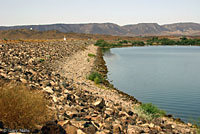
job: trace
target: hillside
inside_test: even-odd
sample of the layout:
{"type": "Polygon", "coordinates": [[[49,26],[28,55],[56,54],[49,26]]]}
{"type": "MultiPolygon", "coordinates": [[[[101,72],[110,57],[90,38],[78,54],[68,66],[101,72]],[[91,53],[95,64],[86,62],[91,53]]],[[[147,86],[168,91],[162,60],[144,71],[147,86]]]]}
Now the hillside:
{"type": "Polygon", "coordinates": [[[128,35],[157,35],[163,32],[163,31],[167,31],[169,30],[161,26],[156,23],[141,23],[139,24],[133,25],[129,25],[123,26],[123,30],[124,29],[126,30],[128,35]]]}
{"type": "Polygon", "coordinates": [[[34,30],[22,29],[18,29],[14,30],[4,30],[0,31],[0,39],[35,39],[63,39],[64,35],[67,39],[78,39],[85,40],[92,39],[96,40],[100,39],[109,40],[120,40],[118,39],[125,40],[137,40],[141,39],[140,37],[116,36],[101,34],[93,34],[75,33],[71,33],[73,32],[67,33],[61,32],[57,30],[41,31],[34,30]]]}
{"type": "Polygon", "coordinates": [[[200,35],[200,24],[196,23],[179,23],[163,25],[160,25],[156,23],[142,23],[131,25],[120,26],[116,24],[112,23],[89,23],[87,24],[60,24],[40,25],[33,25],[13,26],[0,26],[0,30],[5,30],[24,29],[28,29],[32,28],[34,30],[43,31],[56,30],[60,32],[68,33],[71,32],[77,33],[96,34],[117,35],[120,36],[143,36],[164,35],[200,35]]]}

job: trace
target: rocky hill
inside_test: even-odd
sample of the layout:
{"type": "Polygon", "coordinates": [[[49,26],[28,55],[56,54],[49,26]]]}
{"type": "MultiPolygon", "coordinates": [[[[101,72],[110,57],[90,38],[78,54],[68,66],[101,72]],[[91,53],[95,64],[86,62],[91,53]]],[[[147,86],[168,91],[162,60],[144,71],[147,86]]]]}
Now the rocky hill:
{"type": "Polygon", "coordinates": [[[140,37],[116,36],[111,35],[97,34],[93,34],[75,33],[64,33],[57,30],[41,31],[34,30],[22,29],[17,29],[15,30],[0,30],[0,39],[35,39],[63,39],[64,35],[67,39],[78,39],[85,40],[92,39],[96,40],[100,39],[109,40],[120,40],[118,39],[125,40],[138,40],[142,39],[140,37]]]}
{"type": "Polygon", "coordinates": [[[130,34],[131,35],[156,35],[163,32],[163,31],[167,31],[169,30],[161,26],[156,23],[141,23],[139,24],[134,25],[130,25],[122,26],[124,27],[122,28],[126,30],[128,35],[130,34]]]}
{"type": "Polygon", "coordinates": [[[86,24],[60,24],[40,25],[34,25],[14,26],[7,26],[9,27],[4,26],[0,26],[0,30],[27,29],[33,28],[31,29],[41,31],[55,30],[66,33],[72,32],[77,33],[98,34],[114,35],[123,36],[142,36],[163,35],[200,35],[200,24],[196,23],[179,23],[163,25],[160,25],[156,23],[142,23],[131,25],[120,26],[116,24],[110,23],[90,23],[86,24]]]}

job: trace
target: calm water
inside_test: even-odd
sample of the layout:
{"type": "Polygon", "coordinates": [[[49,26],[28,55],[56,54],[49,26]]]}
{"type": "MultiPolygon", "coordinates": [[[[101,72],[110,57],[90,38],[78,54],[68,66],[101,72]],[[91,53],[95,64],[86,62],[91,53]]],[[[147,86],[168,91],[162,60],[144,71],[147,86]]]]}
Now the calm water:
{"type": "Polygon", "coordinates": [[[142,102],[150,102],[156,105],[160,108],[165,110],[168,114],[172,114],[176,117],[180,118],[184,121],[191,121],[192,119],[196,119],[200,117],[200,47],[180,46],[154,46],[152,47],[140,47],[118,48],[114,48],[109,51],[105,52],[104,57],[109,71],[108,78],[115,87],[133,96],[142,102]]]}

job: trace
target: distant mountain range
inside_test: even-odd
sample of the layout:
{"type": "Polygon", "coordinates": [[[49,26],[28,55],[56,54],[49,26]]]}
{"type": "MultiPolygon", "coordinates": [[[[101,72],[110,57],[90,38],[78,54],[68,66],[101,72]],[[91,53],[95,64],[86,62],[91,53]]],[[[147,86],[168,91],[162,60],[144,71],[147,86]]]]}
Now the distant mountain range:
{"type": "Polygon", "coordinates": [[[143,36],[164,35],[187,35],[191,36],[200,35],[200,24],[196,23],[176,23],[172,24],[160,25],[156,23],[141,23],[137,24],[120,26],[116,24],[112,23],[90,23],[86,24],[60,24],[40,25],[33,25],[13,26],[0,26],[0,30],[7,30],[24,29],[28,29],[32,28],[33,30],[44,31],[55,30],[66,33],[72,32],[77,33],[98,34],[114,35],[123,36],[143,36]]]}

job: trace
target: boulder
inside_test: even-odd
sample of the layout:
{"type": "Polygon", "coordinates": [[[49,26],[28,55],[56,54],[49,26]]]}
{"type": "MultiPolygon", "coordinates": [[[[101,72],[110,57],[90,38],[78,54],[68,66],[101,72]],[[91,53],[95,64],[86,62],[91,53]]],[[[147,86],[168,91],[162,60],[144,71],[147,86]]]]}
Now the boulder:
{"type": "Polygon", "coordinates": [[[101,109],[105,107],[105,101],[102,97],[102,99],[100,99],[93,103],[94,106],[100,108],[101,109]]]}
{"type": "Polygon", "coordinates": [[[113,134],[121,134],[121,130],[122,132],[121,128],[123,128],[119,125],[114,125],[113,128],[113,134]]]}
{"type": "Polygon", "coordinates": [[[186,124],[190,127],[192,127],[192,123],[188,123],[186,124]]]}
{"type": "Polygon", "coordinates": [[[67,124],[69,125],[66,125],[65,129],[66,133],[67,134],[77,134],[77,128],[75,126],[71,125],[67,124]]]}
{"type": "Polygon", "coordinates": [[[80,129],[78,129],[77,132],[77,134],[87,134],[84,132],[80,129]]]}
{"type": "Polygon", "coordinates": [[[113,115],[114,113],[114,109],[108,108],[107,107],[104,113],[108,115],[113,115]]]}
{"type": "Polygon", "coordinates": [[[153,128],[155,125],[152,123],[150,123],[149,126],[151,128],[153,128]]]}
{"type": "Polygon", "coordinates": [[[84,126],[83,131],[88,134],[95,134],[97,130],[97,129],[91,122],[87,122],[82,126],[84,126]]]}
{"type": "Polygon", "coordinates": [[[58,124],[56,123],[58,122],[50,121],[48,122],[42,127],[41,132],[43,134],[66,134],[66,132],[62,126],[58,124]]]}
{"type": "Polygon", "coordinates": [[[47,86],[49,87],[44,88],[44,92],[45,91],[48,93],[53,94],[54,92],[51,87],[47,86]]]}

